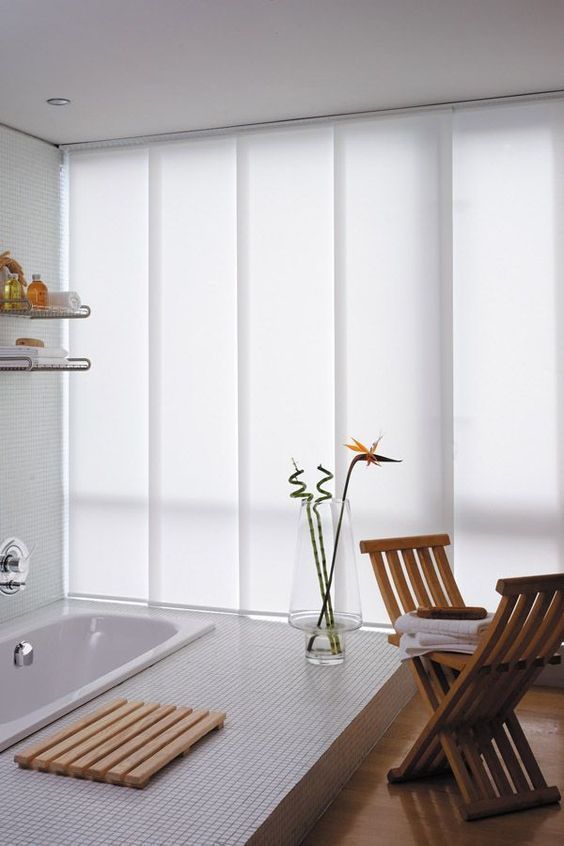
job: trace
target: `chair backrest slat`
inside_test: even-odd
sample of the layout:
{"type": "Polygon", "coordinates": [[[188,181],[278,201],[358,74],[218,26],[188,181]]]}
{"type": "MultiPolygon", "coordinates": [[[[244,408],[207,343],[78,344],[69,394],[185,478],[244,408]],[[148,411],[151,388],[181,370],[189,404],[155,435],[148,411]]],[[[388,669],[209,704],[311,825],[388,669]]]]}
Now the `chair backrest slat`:
{"type": "Polygon", "coordinates": [[[398,552],[394,550],[386,551],[386,557],[392,577],[394,583],[403,608],[404,613],[415,610],[416,606],[415,602],[407,584],[398,552]]]}
{"type": "Polygon", "coordinates": [[[564,633],[564,590],[559,590],[554,595],[542,622],[538,625],[537,630],[530,642],[525,646],[523,658],[527,660],[539,658],[548,659],[562,640],[564,633]]]}
{"type": "Polygon", "coordinates": [[[425,578],[435,605],[440,606],[444,606],[449,604],[440,582],[428,548],[420,548],[416,550],[425,578]]]}
{"type": "Polygon", "coordinates": [[[523,594],[517,597],[511,597],[511,601],[513,605],[512,612],[503,630],[493,645],[488,658],[487,664],[493,668],[497,667],[501,663],[506,660],[507,653],[513,646],[517,637],[518,637],[534,603],[535,596],[523,594]]]}
{"type": "Polygon", "coordinates": [[[452,605],[461,606],[465,606],[464,601],[454,577],[443,545],[434,545],[432,548],[433,554],[437,564],[441,578],[448,596],[452,605]]]}
{"type": "Polygon", "coordinates": [[[383,600],[392,623],[401,615],[401,612],[387,574],[382,552],[374,551],[370,557],[374,573],[380,589],[383,600]]]}
{"type": "Polygon", "coordinates": [[[431,607],[433,604],[422,578],[419,568],[418,563],[415,558],[415,554],[413,549],[403,549],[402,556],[406,566],[407,574],[420,607],[431,607]]]}
{"type": "Polygon", "coordinates": [[[523,597],[528,596],[531,609],[529,614],[522,626],[520,631],[517,632],[505,655],[504,662],[519,661],[523,656],[526,645],[530,643],[538,627],[545,615],[550,605],[554,594],[552,593],[529,594],[530,595],[522,594],[523,597]]]}

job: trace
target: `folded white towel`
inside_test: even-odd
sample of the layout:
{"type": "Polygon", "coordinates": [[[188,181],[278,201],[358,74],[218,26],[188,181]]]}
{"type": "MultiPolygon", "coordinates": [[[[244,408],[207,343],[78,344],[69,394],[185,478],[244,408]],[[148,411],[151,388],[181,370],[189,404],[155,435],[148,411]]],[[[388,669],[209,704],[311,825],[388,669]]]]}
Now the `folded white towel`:
{"type": "Polygon", "coordinates": [[[410,612],[399,617],[394,624],[395,630],[401,634],[412,634],[421,632],[462,637],[466,639],[470,637],[476,637],[490,625],[494,615],[490,613],[484,618],[480,620],[432,619],[418,617],[416,612],[410,612]]]}
{"type": "Polygon", "coordinates": [[[405,633],[400,637],[399,652],[400,662],[435,651],[444,651],[470,654],[474,652],[480,641],[478,636],[459,637],[429,633],[405,633]]]}
{"type": "Polygon", "coordinates": [[[21,345],[0,347],[0,356],[5,357],[13,357],[24,356],[33,360],[38,359],[65,359],[68,355],[68,351],[62,348],[56,348],[40,347],[21,345]]]}
{"type": "Polygon", "coordinates": [[[63,348],[53,348],[46,347],[42,348],[36,348],[38,351],[38,358],[66,358],[68,355],[68,351],[63,348]]]}
{"type": "Polygon", "coordinates": [[[8,366],[15,369],[28,369],[30,360],[33,367],[50,366],[56,366],[60,367],[65,365],[68,353],[64,348],[48,348],[32,347],[21,345],[9,347],[0,347],[0,366],[8,366]]]}
{"type": "Polygon", "coordinates": [[[78,311],[81,306],[81,299],[77,292],[73,291],[62,291],[54,292],[50,291],[48,294],[48,303],[50,307],[62,308],[71,310],[72,311],[78,311]]]}
{"type": "Polygon", "coordinates": [[[34,358],[66,358],[68,355],[68,351],[62,348],[34,347],[22,345],[17,345],[14,349],[24,355],[34,358]]]}

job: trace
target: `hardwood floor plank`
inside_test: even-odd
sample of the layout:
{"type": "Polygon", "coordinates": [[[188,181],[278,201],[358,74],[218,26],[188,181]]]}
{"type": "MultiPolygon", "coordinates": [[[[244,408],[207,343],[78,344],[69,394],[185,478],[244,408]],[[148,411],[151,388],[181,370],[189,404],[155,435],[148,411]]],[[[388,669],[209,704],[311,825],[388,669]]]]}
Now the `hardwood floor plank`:
{"type": "MultiPolygon", "coordinates": [[[[564,811],[557,805],[465,823],[458,814],[459,794],[452,777],[446,776],[390,786],[386,780],[386,772],[401,761],[428,719],[427,709],[418,696],[414,698],[398,717],[303,842],[303,846],[394,846],[454,846],[476,846],[481,843],[503,846],[538,843],[544,846],[560,846],[564,841],[564,811]]],[[[557,785],[564,793],[564,690],[538,687],[528,692],[517,710],[523,729],[538,760],[549,785],[557,785]]]]}

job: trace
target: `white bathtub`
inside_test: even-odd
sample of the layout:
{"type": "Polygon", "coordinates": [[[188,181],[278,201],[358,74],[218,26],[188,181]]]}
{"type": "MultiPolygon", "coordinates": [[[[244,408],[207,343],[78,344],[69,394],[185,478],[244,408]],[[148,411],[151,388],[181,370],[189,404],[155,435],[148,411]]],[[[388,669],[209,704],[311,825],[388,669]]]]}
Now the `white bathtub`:
{"type": "Polygon", "coordinates": [[[0,751],[103,692],[213,629],[213,624],[191,620],[166,619],[147,613],[86,613],[64,606],[54,620],[38,625],[24,624],[22,618],[0,628],[0,751]],[[23,639],[33,645],[33,664],[17,667],[14,662],[14,647],[23,639]]]}

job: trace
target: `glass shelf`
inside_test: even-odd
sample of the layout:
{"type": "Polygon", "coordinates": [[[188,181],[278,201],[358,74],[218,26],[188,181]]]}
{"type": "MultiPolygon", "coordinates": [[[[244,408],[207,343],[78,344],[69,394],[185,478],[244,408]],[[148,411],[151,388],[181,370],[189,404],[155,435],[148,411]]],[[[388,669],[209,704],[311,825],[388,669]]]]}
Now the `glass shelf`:
{"type": "MultiPolygon", "coordinates": [[[[89,306],[83,305],[76,311],[68,308],[60,307],[37,308],[32,306],[27,299],[6,301],[0,297],[0,317],[22,318],[33,320],[64,319],[83,319],[90,316],[91,310],[89,306]]],[[[12,355],[8,356],[0,356],[0,372],[50,372],[85,371],[90,369],[91,363],[88,358],[67,358],[61,359],[60,363],[43,363],[40,358],[23,355],[12,355]]]]}
{"type": "Polygon", "coordinates": [[[32,306],[27,300],[17,300],[7,301],[0,299],[0,316],[16,318],[22,318],[34,320],[43,319],[83,319],[89,317],[91,313],[90,307],[86,305],[81,305],[77,311],[68,308],[60,307],[37,308],[32,306]]]}
{"type": "Polygon", "coordinates": [[[90,369],[91,363],[89,359],[85,358],[69,358],[61,359],[60,364],[44,364],[38,359],[33,359],[28,356],[23,355],[19,356],[0,356],[0,372],[54,372],[77,371],[86,371],[90,369]]]}

